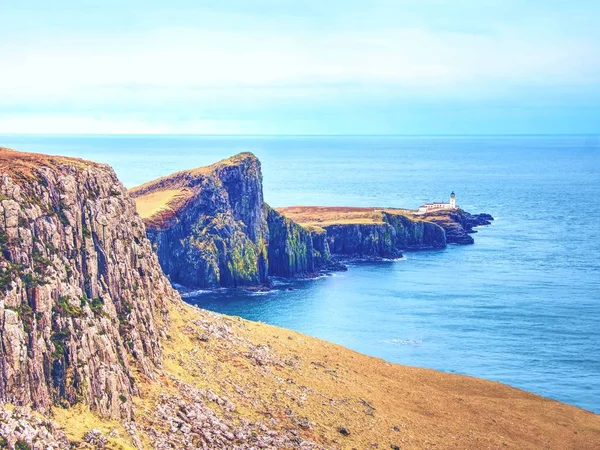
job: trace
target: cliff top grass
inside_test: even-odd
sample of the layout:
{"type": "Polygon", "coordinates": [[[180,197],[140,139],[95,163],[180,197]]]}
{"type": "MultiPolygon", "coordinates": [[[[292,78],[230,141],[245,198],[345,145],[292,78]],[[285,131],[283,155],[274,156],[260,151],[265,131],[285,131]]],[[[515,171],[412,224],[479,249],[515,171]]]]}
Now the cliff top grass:
{"type": "Polygon", "coordinates": [[[141,218],[148,222],[156,221],[161,222],[167,219],[175,213],[181,204],[185,203],[189,195],[189,190],[185,189],[164,189],[166,190],[152,191],[143,195],[134,198],[137,211],[141,218]]]}
{"type": "Polygon", "coordinates": [[[225,168],[246,164],[259,164],[258,159],[252,153],[243,152],[208,166],[178,172],[151,181],[129,190],[130,195],[134,198],[138,213],[147,225],[159,228],[169,224],[178,211],[195,195],[199,188],[199,180],[205,177],[211,177],[225,168]]]}
{"type": "MultiPolygon", "coordinates": [[[[600,449],[600,416],[498,383],[425,369],[396,365],[296,332],[264,324],[207,312],[182,304],[171,304],[170,308],[171,326],[168,338],[164,340],[164,373],[157,381],[138,380],[142,393],[136,400],[138,429],[144,442],[148,442],[142,432],[163,425],[153,417],[163,394],[178,394],[178,383],[211,391],[237,405],[232,417],[233,422],[245,419],[267,423],[276,418],[281,429],[297,429],[300,436],[324,447],[337,449],[400,448],[404,450],[429,448],[460,449],[507,448],[520,449],[600,449]],[[340,433],[341,427],[349,431],[348,436],[340,433]],[[261,349],[259,358],[255,349],[261,349]]],[[[84,428],[96,426],[108,430],[116,426],[105,421],[80,425],[80,415],[60,413],[54,419],[68,429],[75,424],[76,435],[83,435],[84,428]]],[[[207,402],[215,411],[219,411],[216,404],[207,402]]]]}
{"type": "Polygon", "coordinates": [[[433,222],[439,224],[456,222],[450,215],[455,211],[449,210],[440,210],[438,211],[434,211],[424,214],[407,214],[411,219],[415,221],[424,221],[433,222]]]}
{"type": "Polygon", "coordinates": [[[68,166],[74,169],[80,170],[90,167],[100,167],[107,169],[107,165],[76,158],[24,152],[18,151],[0,146],[0,173],[13,173],[28,177],[33,175],[34,170],[44,167],[55,169],[62,166],[68,166]]]}
{"type": "Polygon", "coordinates": [[[374,207],[334,207],[312,206],[294,206],[290,207],[275,208],[277,211],[283,215],[306,227],[323,227],[331,225],[354,224],[380,224],[384,223],[382,212],[394,214],[410,215],[408,210],[374,207]]]}
{"type": "Polygon", "coordinates": [[[151,191],[166,189],[170,189],[176,187],[180,188],[185,187],[189,187],[190,181],[205,176],[209,176],[221,169],[238,165],[245,163],[259,163],[258,158],[253,154],[249,152],[243,152],[222,160],[210,165],[181,171],[150,181],[139,186],[134,187],[129,190],[130,195],[134,196],[139,196],[151,191]]]}

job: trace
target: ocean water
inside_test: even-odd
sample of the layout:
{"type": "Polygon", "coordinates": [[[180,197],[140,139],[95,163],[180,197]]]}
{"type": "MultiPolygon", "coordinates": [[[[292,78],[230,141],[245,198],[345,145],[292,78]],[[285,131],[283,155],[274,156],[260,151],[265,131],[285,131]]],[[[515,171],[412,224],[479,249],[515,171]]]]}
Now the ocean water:
{"type": "Polygon", "coordinates": [[[258,294],[230,291],[197,294],[185,300],[208,309],[290,328],[401,364],[420,366],[495,380],[600,413],[600,140],[593,136],[392,137],[279,137],[33,136],[0,136],[0,144],[22,150],[75,156],[110,163],[128,188],[177,170],[208,164],[241,151],[253,151],[263,163],[265,199],[273,206],[314,205],[416,207],[423,202],[446,199],[453,189],[459,205],[470,212],[489,212],[497,219],[491,227],[480,228],[473,246],[451,246],[444,250],[407,253],[403,260],[352,264],[349,271],[310,281],[278,281],[275,291],[258,294]]]}

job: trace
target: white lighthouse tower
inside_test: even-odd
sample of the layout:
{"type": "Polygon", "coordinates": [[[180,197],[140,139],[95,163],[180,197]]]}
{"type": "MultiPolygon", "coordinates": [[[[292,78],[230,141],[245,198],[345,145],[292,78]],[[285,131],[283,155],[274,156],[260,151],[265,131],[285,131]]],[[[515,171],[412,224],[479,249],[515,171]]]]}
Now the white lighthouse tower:
{"type": "Polygon", "coordinates": [[[419,207],[419,209],[414,213],[419,214],[424,214],[435,211],[444,210],[455,209],[457,208],[456,203],[456,196],[454,192],[451,192],[450,197],[450,203],[441,202],[437,202],[424,204],[419,207]]]}

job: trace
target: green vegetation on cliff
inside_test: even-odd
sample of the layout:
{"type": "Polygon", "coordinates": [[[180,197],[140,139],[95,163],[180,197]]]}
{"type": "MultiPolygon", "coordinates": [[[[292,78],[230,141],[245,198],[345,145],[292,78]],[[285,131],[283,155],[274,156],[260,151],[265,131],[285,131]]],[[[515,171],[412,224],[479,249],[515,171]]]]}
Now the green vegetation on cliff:
{"type": "Polygon", "coordinates": [[[267,251],[268,228],[263,208],[262,177],[258,159],[250,153],[243,153],[207,167],[180,172],[151,182],[132,190],[138,210],[146,214],[147,235],[152,242],[164,270],[175,283],[194,288],[231,287],[266,284],[268,274],[267,251]]]}
{"type": "Polygon", "coordinates": [[[310,231],[292,221],[265,204],[269,234],[268,256],[269,268],[269,274],[274,276],[291,277],[315,272],[314,255],[312,236],[310,231]]]}

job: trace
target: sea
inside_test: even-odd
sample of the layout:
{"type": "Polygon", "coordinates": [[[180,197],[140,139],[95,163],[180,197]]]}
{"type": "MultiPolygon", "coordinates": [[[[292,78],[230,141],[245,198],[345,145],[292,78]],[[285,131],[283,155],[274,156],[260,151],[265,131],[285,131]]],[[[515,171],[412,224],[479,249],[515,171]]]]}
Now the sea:
{"type": "Polygon", "coordinates": [[[448,201],[449,193],[455,190],[459,206],[472,213],[487,212],[496,218],[491,226],[479,228],[473,246],[450,246],[442,250],[407,252],[402,260],[352,263],[349,270],[311,280],[276,280],[275,289],[265,293],[224,290],[188,294],[184,300],[206,309],[297,330],[394,363],[424,367],[493,380],[600,413],[600,138],[596,136],[118,136],[26,136],[0,135],[0,145],[26,151],[74,156],[109,163],[128,188],[179,170],[206,165],[243,151],[253,152],[262,162],[265,200],[273,207],[294,205],[416,207],[425,202],[448,201]]]}

